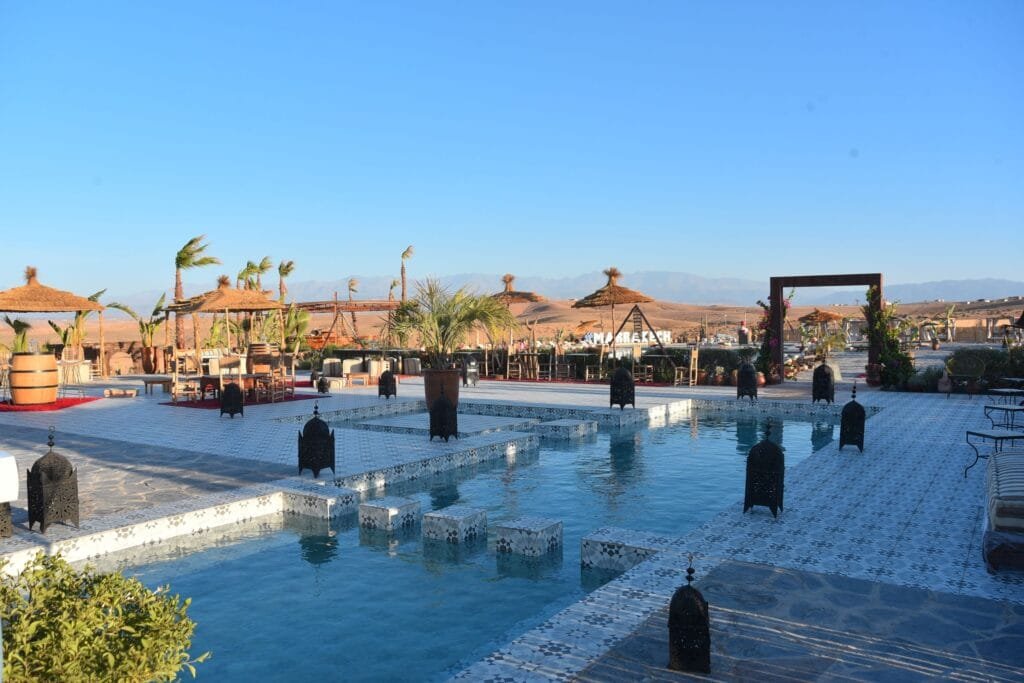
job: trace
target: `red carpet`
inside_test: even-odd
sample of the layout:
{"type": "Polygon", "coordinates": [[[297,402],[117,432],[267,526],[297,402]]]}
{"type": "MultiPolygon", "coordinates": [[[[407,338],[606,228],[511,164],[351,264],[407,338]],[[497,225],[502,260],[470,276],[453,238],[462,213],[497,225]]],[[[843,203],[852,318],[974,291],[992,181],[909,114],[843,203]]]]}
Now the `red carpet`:
{"type": "MultiPolygon", "coordinates": [[[[183,400],[176,402],[164,402],[159,404],[162,405],[188,408],[211,409],[220,409],[220,399],[203,399],[196,401],[183,400]]],[[[293,396],[287,397],[274,402],[279,403],[320,398],[324,398],[324,395],[318,394],[296,394],[293,396]]],[[[247,401],[243,404],[247,407],[254,405],[272,405],[268,401],[256,403],[247,401]]]]}
{"type": "Polygon", "coordinates": [[[98,400],[101,397],[76,397],[74,398],[60,398],[55,403],[34,405],[13,405],[8,402],[0,402],[0,412],[40,412],[60,410],[66,408],[98,400]]]}

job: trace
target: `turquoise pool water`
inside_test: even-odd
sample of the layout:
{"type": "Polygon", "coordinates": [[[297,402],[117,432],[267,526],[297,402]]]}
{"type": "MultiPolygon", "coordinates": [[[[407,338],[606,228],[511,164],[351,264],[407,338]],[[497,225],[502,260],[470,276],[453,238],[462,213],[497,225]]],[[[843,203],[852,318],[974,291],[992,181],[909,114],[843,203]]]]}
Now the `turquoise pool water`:
{"type": "MultiPolygon", "coordinates": [[[[601,526],[617,526],[676,535],[685,534],[742,496],[746,453],[765,433],[763,420],[690,417],[661,428],[601,434],[587,443],[563,443],[518,456],[514,466],[499,461],[421,481],[391,486],[386,493],[418,499],[424,512],[457,503],[486,509],[490,526],[520,515],[536,515],[564,521],[563,553],[534,562],[497,554],[485,543],[466,548],[422,543],[418,531],[396,536],[371,535],[357,528],[354,516],[336,523],[289,516],[206,551],[126,569],[150,585],[170,584],[174,592],[194,598],[190,613],[197,622],[193,653],[211,650],[214,657],[200,668],[200,677],[218,681],[295,680],[317,677],[332,680],[440,680],[576,601],[613,576],[606,573],[580,570],[580,538],[601,526]]],[[[782,442],[790,468],[839,433],[836,424],[775,420],[771,435],[782,442]]]]}

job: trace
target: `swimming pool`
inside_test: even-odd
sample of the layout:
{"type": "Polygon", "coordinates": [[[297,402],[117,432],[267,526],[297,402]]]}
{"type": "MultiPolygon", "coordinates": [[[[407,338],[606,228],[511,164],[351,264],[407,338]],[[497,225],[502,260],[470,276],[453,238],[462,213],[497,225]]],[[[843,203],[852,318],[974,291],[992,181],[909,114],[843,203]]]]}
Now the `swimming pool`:
{"type": "MultiPolygon", "coordinates": [[[[284,515],[210,551],[128,568],[149,585],[170,583],[173,591],[194,598],[190,612],[197,622],[193,651],[213,650],[214,657],[199,670],[213,680],[288,680],[316,676],[350,680],[439,679],[448,676],[579,599],[614,575],[580,568],[580,538],[602,526],[615,526],[674,535],[685,534],[742,496],[746,451],[765,434],[765,418],[731,418],[695,412],[661,428],[603,432],[584,442],[545,442],[539,451],[518,454],[513,466],[499,460],[388,487],[387,495],[416,499],[424,512],[457,504],[486,509],[490,526],[524,514],[555,519],[565,524],[562,552],[533,560],[496,553],[486,542],[467,547],[422,542],[417,529],[401,535],[372,534],[358,528],[354,516],[333,522],[284,515]]],[[[772,438],[782,442],[790,468],[835,436],[839,427],[822,417],[817,422],[773,419],[772,438]]]]}

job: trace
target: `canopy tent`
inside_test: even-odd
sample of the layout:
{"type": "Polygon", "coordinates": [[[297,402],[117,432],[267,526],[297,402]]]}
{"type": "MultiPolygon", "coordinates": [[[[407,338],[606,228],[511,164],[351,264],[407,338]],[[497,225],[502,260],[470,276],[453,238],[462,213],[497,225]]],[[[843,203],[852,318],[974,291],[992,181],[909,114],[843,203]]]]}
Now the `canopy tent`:
{"type": "Polygon", "coordinates": [[[107,373],[105,364],[103,314],[104,306],[88,298],[40,284],[37,279],[37,269],[30,266],[25,269],[25,285],[0,292],[0,311],[16,313],[42,313],[92,311],[97,311],[99,315],[99,365],[101,376],[106,377],[107,373]]]}
{"type": "MultiPolygon", "coordinates": [[[[197,364],[201,356],[201,348],[197,317],[199,313],[224,313],[226,317],[231,312],[242,312],[249,313],[262,311],[281,310],[285,307],[280,302],[270,299],[265,292],[232,288],[227,276],[222,275],[218,279],[218,288],[203,294],[173,303],[163,309],[169,313],[188,313],[192,315],[196,356],[197,364]]],[[[230,347],[230,328],[228,328],[228,344],[230,347]]]]}

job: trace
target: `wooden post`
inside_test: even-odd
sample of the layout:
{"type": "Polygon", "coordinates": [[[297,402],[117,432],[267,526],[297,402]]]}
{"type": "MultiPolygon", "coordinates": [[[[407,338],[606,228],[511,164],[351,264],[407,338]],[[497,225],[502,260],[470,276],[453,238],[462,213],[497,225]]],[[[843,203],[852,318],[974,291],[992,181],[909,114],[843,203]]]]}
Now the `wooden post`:
{"type": "Polygon", "coordinates": [[[104,321],[103,312],[102,310],[98,312],[99,324],[99,355],[98,359],[100,372],[100,376],[104,379],[108,377],[108,374],[105,362],[105,358],[104,345],[105,341],[104,330],[104,321]]]}
{"type": "Polygon", "coordinates": [[[784,287],[783,278],[773,277],[770,280],[770,307],[769,326],[771,335],[777,342],[775,347],[770,349],[770,355],[773,366],[778,369],[778,382],[785,381],[784,358],[784,314],[783,291],[784,287]]]}
{"type": "Polygon", "coordinates": [[[198,328],[198,315],[194,310],[191,315],[192,319],[195,351],[196,352],[195,359],[197,365],[196,374],[201,375],[202,373],[201,359],[200,338],[198,328]]]}

